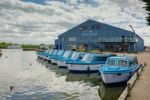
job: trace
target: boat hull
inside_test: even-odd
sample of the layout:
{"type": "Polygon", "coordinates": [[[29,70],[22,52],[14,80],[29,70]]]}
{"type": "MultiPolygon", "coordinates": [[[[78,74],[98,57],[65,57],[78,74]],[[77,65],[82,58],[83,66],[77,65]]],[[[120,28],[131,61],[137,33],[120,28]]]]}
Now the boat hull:
{"type": "Polygon", "coordinates": [[[109,74],[103,73],[101,73],[101,76],[104,83],[107,84],[119,83],[128,81],[132,75],[133,74],[127,73],[115,73],[111,74],[107,73],[109,74]]]}
{"type": "Polygon", "coordinates": [[[55,59],[51,59],[51,63],[55,65],[57,65],[57,61],[55,59]]]}
{"type": "Polygon", "coordinates": [[[98,72],[98,70],[100,66],[100,64],[84,65],[80,65],[72,64],[68,64],[67,69],[68,67],[69,72],[76,73],[93,73],[91,72],[95,73],[93,72],[98,72]]]}
{"type": "Polygon", "coordinates": [[[67,68],[67,65],[65,61],[62,61],[58,60],[57,63],[58,67],[61,68],[67,68]]]}

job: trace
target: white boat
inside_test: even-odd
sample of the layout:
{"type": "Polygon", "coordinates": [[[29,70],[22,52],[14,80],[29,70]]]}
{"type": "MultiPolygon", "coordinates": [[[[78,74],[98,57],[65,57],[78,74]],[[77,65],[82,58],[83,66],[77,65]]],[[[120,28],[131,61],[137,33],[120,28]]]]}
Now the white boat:
{"type": "Polygon", "coordinates": [[[55,49],[51,52],[50,52],[46,55],[45,55],[43,59],[47,60],[47,61],[51,62],[51,57],[56,56],[58,52],[58,51],[59,50],[55,49]]]}
{"type": "Polygon", "coordinates": [[[60,57],[62,57],[65,52],[64,50],[59,50],[57,54],[58,55],[51,56],[50,59],[52,64],[55,65],[57,64],[56,60],[54,60],[60,57]]]}
{"type": "Polygon", "coordinates": [[[65,61],[72,56],[73,52],[74,51],[67,50],[62,57],[57,58],[56,61],[59,68],[67,68],[67,65],[65,61]]]}
{"type": "Polygon", "coordinates": [[[48,53],[53,51],[51,48],[51,50],[47,50],[43,52],[38,52],[40,51],[36,52],[38,57],[38,58],[42,58],[43,60],[44,55],[46,55],[48,53]]]}
{"type": "Polygon", "coordinates": [[[42,59],[47,60],[48,59],[48,55],[53,54],[51,53],[55,53],[53,52],[57,50],[52,49],[54,50],[49,50],[49,51],[43,54],[42,55],[42,59]]]}
{"type": "Polygon", "coordinates": [[[112,57],[108,58],[106,64],[103,65],[99,70],[101,74],[102,79],[104,83],[109,84],[116,83],[125,82],[130,79],[130,78],[141,66],[142,65],[138,64],[137,57],[125,56],[115,56],[117,57],[112,57]]]}
{"type": "Polygon", "coordinates": [[[89,53],[85,55],[81,61],[77,61],[67,62],[68,66],[67,65],[69,72],[78,73],[85,73],[98,72],[100,66],[106,62],[107,58],[111,56],[115,56],[116,55],[108,54],[95,54],[89,53]]]}

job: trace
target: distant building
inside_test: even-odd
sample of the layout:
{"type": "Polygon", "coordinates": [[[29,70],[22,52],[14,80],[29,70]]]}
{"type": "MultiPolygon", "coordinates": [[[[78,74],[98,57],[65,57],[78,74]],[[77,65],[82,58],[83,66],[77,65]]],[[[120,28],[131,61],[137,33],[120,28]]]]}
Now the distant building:
{"type": "Polygon", "coordinates": [[[17,44],[13,44],[15,45],[8,46],[7,49],[21,49],[21,45],[17,44]]]}
{"type": "Polygon", "coordinates": [[[50,46],[49,45],[41,44],[40,45],[40,49],[41,49],[45,50],[50,48],[50,46]]]}
{"type": "Polygon", "coordinates": [[[60,49],[76,49],[83,48],[88,50],[92,50],[97,49],[107,51],[124,51],[133,52],[137,51],[139,52],[144,50],[144,41],[140,36],[133,32],[123,29],[116,27],[103,23],[92,20],[88,20],[71,29],[59,35],[57,40],[55,40],[55,48],[60,49]]]}

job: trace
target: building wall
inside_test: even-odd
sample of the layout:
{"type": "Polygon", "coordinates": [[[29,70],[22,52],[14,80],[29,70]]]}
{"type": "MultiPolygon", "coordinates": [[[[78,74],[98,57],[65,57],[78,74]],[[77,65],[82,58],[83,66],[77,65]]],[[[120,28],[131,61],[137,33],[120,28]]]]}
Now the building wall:
{"type": "MultiPolygon", "coordinates": [[[[112,44],[112,41],[110,41],[115,39],[116,42],[113,43],[116,45],[121,45],[122,40],[123,36],[126,40],[129,38],[133,38],[135,37],[133,32],[119,28],[102,23],[91,20],[87,20],[86,22],[82,23],[79,25],[75,27],[60,35],[59,36],[57,40],[56,39],[55,44],[58,48],[59,49],[70,49],[70,45],[71,46],[78,48],[81,46],[79,45],[87,45],[88,48],[86,49],[91,49],[89,50],[99,47],[99,48],[104,50],[108,47],[105,46],[108,44],[112,44]]],[[[142,51],[144,47],[144,43],[142,38],[138,37],[138,43],[136,45],[136,50],[138,51],[142,51]]],[[[130,42],[126,42],[126,44],[129,44],[128,49],[130,49],[131,52],[135,51],[134,42],[128,43],[130,42]]]]}

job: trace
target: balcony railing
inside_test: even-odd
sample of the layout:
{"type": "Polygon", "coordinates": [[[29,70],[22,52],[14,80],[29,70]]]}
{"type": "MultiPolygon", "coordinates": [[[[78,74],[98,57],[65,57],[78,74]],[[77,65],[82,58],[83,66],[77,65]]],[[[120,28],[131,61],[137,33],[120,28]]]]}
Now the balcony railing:
{"type": "Polygon", "coordinates": [[[99,42],[138,42],[138,39],[136,38],[99,38],[99,42]]]}
{"type": "Polygon", "coordinates": [[[98,38],[100,39],[96,38],[86,38],[78,40],[81,42],[138,42],[138,39],[136,38],[98,38]]]}

